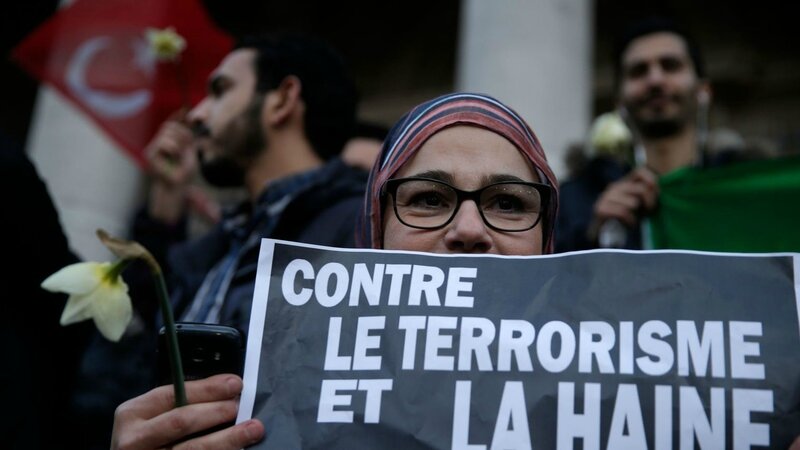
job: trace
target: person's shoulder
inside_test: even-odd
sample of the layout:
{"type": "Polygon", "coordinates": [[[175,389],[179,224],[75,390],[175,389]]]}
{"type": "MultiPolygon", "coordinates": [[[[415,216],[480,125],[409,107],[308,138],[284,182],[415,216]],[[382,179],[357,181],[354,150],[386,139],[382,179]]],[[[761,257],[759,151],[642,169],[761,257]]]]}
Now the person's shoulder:
{"type": "Polygon", "coordinates": [[[335,157],[320,171],[320,177],[313,187],[299,196],[294,203],[311,203],[316,211],[339,207],[341,202],[348,202],[354,198],[363,198],[369,173],[361,169],[350,165],[335,157]]]}
{"type": "Polygon", "coordinates": [[[344,184],[353,187],[357,190],[364,191],[369,176],[369,172],[360,167],[348,163],[338,157],[328,162],[327,165],[331,173],[331,181],[336,184],[344,184]]]}
{"type": "Polygon", "coordinates": [[[331,203],[319,203],[317,213],[301,224],[294,221],[287,221],[275,231],[276,237],[312,244],[339,247],[355,247],[355,232],[357,217],[359,216],[363,200],[363,196],[350,196],[331,203]],[[295,222],[296,227],[287,227],[286,223],[295,222]]]}

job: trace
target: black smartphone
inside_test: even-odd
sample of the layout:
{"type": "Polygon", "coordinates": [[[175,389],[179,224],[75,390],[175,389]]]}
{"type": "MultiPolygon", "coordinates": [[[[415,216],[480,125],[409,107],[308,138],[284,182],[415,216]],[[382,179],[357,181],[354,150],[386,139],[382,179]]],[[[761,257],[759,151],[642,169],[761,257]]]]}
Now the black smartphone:
{"type": "MultiPolygon", "coordinates": [[[[176,331],[185,380],[195,380],[223,373],[231,373],[242,376],[243,372],[245,343],[241,332],[236,328],[222,325],[184,322],[176,324],[176,331]]],[[[158,385],[171,384],[172,380],[167,339],[165,329],[163,326],[159,332],[157,354],[158,385]]]]}

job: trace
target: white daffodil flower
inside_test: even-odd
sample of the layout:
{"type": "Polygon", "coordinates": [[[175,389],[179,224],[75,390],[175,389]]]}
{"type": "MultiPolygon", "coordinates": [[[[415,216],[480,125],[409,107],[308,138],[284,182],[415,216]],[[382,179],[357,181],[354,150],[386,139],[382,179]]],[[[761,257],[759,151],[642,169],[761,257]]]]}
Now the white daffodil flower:
{"type": "Polygon", "coordinates": [[[66,266],[50,276],[42,282],[41,287],[49,291],[70,294],[60,320],[61,325],[67,325],[92,318],[102,335],[111,341],[118,342],[132,318],[132,306],[127,285],[121,277],[119,265],[123,262],[113,263],[84,262],[66,266]]]}
{"type": "Polygon", "coordinates": [[[614,112],[609,112],[601,115],[596,118],[592,125],[590,133],[590,143],[594,150],[598,154],[608,154],[617,156],[631,145],[632,135],[630,131],[618,113],[614,112]]]}
{"type": "Polygon", "coordinates": [[[143,260],[150,269],[156,283],[157,291],[168,340],[169,356],[173,372],[175,400],[176,407],[187,405],[182,365],[176,332],[176,328],[162,271],[158,263],[149,251],[137,242],[118,238],[99,228],[97,235],[100,240],[119,260],[114,263],[83,262],[66,266],[50,276],[42,282],[41,287],[49,291],[70,294],[59,323],[63,326],[92,318],[101,334],[108,339],[115,342],[119,341],[132,319],[132,305],[127,285],[120,275],[130,263],[136,260],[143,260]]]}
{"type": "Polygon", "coordinates": [[[147,28],[145,34],[151,50],[158,60],[167,61],[175,60],[186,47],[186,42],[184,38],[177,33],[173,27],[169,27],[164,29],[147,28]]]}

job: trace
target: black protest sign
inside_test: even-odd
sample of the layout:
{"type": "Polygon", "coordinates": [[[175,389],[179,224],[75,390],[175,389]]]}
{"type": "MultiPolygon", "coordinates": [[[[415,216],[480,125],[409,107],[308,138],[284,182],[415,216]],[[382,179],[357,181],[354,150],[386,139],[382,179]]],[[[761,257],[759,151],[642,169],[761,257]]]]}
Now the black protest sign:
{"type": "Polygon", "coordinates": [[[266,240],[262,244],[248,342],[244,392],[240,404],[240,420],[257,416],[266,426],[266,439],[254,448],[271,449],[319,448],[332,449],[559,449],[786,448],[800,431],[800,348],[798,255],[732,255],[689,252],[589,252],[540,257],[452,256],[397,252],[341,250],[266,240]]]}

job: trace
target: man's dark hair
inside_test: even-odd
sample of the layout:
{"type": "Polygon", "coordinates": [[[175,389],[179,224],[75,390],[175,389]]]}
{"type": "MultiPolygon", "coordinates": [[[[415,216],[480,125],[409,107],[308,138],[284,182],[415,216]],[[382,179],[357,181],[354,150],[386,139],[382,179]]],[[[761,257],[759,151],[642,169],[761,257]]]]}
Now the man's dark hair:
{"type": "Polygon", "coordinates": [[[672,19],[666,17],[654,16],[636,21],[628,25],[618,37],[614,47],[614,63],[616,71],[616,79],[618,83],[623,77],[622,59],[625,52],[633,40],[648,35],[661,32],[666,32],[675,34],[681,37],[684,42],[698,78],[706,78],[705,66],[697,43],[689,33],[672,19]]]}
{"type": "Polygon", "coordinates": [[[306,135],[317,154],[324,159],[328,159],[340,153],[347,139],[351,137],[355,124],[357,97],[355,86],[340,55],[325,43],[309,36],[297,35],[275,35],[271,36],[249,37],[238,41],[236,49],[247,48],[255,50],[257,54],[254,65],[257,80],[256,91],[263,94],[278,87],[287,76],[295,75],[302,83],[301,95],[306,107],[304,119],[306,135]]]}

